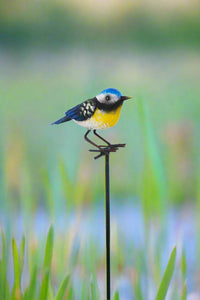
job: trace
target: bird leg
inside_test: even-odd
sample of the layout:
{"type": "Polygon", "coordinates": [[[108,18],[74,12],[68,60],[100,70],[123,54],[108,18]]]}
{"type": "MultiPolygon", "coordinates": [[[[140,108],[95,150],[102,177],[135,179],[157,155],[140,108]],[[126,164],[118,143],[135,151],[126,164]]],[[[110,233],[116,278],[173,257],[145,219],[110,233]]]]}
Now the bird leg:
{"type": "Polygon", "coordinates": [[[97,148],[98,149],[92,149],[88,151],[93,152],[99,152],[101,153],[94,158],[96,159],[100,157],[106,155],[106,153],[112,152],[116,152],[118,148],[114,147],[110,147],[109,145],[107,146],[101,146],[96,144],[87,137],[91,130],[88,130],[84,136],[85,140],[89,143],[97,148]]]}
{"type": "Polygon", "coordinates": [[[92,152],[99,152],[99,151],[103,153],[106,152],[111,152],[109,151],[114,152],[117,150],[115,149],[109,149],[109,147],[101,146],[100,146],[96,144],[87,137],[91,130],[88,130],[84,136],[85,140],[92,145],[97,148],[99,149],[97,150],[92,150],[92,152]]]}
{"type": "Polygon", "coordinates": [[[96,132],[96,130],[93,130],[93,133],[99,138],[103,141],[111,148],[125,147],[126,144],[112,144],[110,143],[96,132]]]}
{"type": "Polygon", "coordinates": [[[101,150],[101,148],[87,137],[91,130],[88,130],[84,136],[84,138],[87,142],[96,147],[100,150],[101,150]]]}
{"type": "Polygon", "coordinates": [[[93,130],[93,133],[99,138],[103,141],[109,146],[111,146],[111,144],[105,139],[96,132],[96,130],[93,130]]]}

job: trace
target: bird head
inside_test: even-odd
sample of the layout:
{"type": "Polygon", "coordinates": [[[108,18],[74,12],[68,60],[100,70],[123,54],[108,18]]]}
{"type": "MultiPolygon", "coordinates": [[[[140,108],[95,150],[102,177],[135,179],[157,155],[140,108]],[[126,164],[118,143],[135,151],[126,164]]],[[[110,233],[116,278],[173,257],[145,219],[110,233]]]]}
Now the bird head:
{"type": "Polygon", "coordinates": [[[104,90],[101,93],[96,96],[97,101],[101,103],[101,104],[108,105],[113,105],[117,103],[123,103],[123,101],[124,101],[131,98],[132,97],[124,96],[121,93],[121,92],[116,89],[112,88],[108,88],[104,90]]]}

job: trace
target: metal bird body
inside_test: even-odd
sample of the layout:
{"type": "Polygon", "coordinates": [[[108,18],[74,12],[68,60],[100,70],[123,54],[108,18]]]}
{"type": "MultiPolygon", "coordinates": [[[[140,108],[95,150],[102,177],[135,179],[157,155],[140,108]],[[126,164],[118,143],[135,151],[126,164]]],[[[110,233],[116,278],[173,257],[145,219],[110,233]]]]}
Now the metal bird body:
{"type": "Polygon", "coordinates": [[[122,106],[124,100],[128,99],[131,97],[122,96],[120,92],[116,89],[108,88],[110,89],[103,90],[100,94],[93,98],[85,101],[70,109],[66,112],[64,117],[51,124],[58,124],[72,120],[78,124],[91,130],[94,129],[105,129],[111,127],[115,125],[119,119],[122,106]]]}
{"type": "Polygon", "coordinates": [[[76,123],[91,130],[94,129],[105,129],[111,127],[115,125],[119,119],[122,105],[119,106],[119,107],[114,110],[109,112],[109,113],[96,108],[93,114],[89,119],[82,121],[78,121],[74,120],[76,123]]]}
{"type": "MultiPolygon", "coordinates": [[[[88,133],[93,130],[95,135],[105,142],[107,145],[112,146],[111,144],[96,133],[96,129],[105,129],[114,126],[118,122],[120,115],[122,106],[124,101],[132,97],[123,96],[117,89],[109,88],[104,90],[99,94],[95,97],[87,100],[81,103],[70,109],[66,112],[64,117],[52,123],[53,124],[60,124],[72,120],[78,124],[88,129],[87,133],[85,135],[85,139],[90,143],[99,149],[103,151],[102,147],[97,145],[93,142],[87,138],[88,133]]],[[[114,146],[113,149],[114,152],[114,146]]]]}

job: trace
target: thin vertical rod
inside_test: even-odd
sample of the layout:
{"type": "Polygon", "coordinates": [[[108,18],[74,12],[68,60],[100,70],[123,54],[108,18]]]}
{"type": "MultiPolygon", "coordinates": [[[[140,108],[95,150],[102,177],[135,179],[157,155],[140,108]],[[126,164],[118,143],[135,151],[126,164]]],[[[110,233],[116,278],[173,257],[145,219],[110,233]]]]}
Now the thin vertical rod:
{"type": "Polygon", "coordinates": [[[110,188],[109,161],[109,153],[106,153],[105,158],[105,203],[105,224],[106,244],[106,296],[106,300],[110,300],[111,298],[111,283],[110,264],[110,188]]]}

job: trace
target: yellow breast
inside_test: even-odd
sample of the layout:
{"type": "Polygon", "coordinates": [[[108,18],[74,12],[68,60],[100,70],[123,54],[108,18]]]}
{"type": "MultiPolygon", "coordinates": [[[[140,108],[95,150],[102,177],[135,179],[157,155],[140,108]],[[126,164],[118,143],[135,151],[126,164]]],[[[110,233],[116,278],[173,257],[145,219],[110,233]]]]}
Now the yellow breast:
{"type": "Polygon", "coordinates": [[[80,125],[89,129],[105,129],[113,126],[117,123],[119,119],[122,106],[121,104],[116,110],[109,112],[105,112],[96,108],[94,115],[89,119],[85,121],[74,121],[80,125]]]}
{"type": "Polygon", "coordinates": [[[109,112],[103,112],[102,110],[96,109],[95,113],[94,114],[91,119],[95,121],[101,129],[111,127],[115,125],[118,121],[119,119],[122,106],[119,106],[116,110],[109,112]]]}

